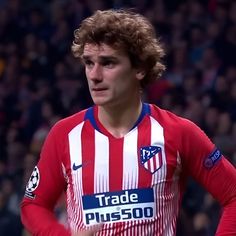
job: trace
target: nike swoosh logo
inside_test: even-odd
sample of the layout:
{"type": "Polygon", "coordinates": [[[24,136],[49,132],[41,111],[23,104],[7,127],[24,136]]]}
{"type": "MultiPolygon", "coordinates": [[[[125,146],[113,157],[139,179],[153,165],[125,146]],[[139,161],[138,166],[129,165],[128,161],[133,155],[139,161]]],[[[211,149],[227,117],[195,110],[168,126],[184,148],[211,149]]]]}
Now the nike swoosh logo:
{"type": "Polygon", "coordinates": [[[72,169],[75,171],[82,167],[82,164],[78,165],[77,166],[74,162],[73,165],[72,169]]]}

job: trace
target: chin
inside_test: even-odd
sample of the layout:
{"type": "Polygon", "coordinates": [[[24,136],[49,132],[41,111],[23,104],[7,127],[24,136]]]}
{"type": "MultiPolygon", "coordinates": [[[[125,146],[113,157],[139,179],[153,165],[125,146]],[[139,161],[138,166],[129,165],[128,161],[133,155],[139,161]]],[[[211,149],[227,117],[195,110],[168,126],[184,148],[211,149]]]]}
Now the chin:
{"type": "Polygon", "coordinates": [[[108,102],[103,99],[93,99],[94,104],[96,105],[103,106],[101,105],[106,105],[108,102]]]}

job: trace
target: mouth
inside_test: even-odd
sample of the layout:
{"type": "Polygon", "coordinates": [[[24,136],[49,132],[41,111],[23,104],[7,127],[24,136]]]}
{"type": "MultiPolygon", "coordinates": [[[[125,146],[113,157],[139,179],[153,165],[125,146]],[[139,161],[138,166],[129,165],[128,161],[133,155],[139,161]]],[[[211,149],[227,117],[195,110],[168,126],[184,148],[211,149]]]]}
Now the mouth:
{"type": "Polygon", "coordinates": [[[98,92],[107,90],[107,88],[92,88],[92,91],[98,92]]]}

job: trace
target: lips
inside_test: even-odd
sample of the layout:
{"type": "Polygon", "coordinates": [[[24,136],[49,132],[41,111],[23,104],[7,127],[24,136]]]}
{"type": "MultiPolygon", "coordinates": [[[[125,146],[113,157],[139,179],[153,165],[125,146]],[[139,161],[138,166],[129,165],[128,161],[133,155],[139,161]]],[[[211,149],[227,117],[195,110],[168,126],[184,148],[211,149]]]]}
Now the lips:
{"type": "Polygon", "coordinates": [[[108,88],[92,88],[92,91],[103,91],[107,89],[108,88]]]}

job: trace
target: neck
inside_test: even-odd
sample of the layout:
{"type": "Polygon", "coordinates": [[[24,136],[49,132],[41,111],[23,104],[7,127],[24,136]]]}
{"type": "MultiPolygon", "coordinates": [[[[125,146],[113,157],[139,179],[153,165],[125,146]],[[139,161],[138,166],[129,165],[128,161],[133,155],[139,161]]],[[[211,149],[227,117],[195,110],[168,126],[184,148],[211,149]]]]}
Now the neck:
{"type": "Polygon", "coordinates": [[[98,118],[101,123],[113,136],[118,138],[123,136],[128,133],[135,123],[137,121],[142,109],[142,104],[141,100],[138,100],[132,101],[132,98],[129,103],[110,107],[100,106],[98,106],[98,118]]]}

